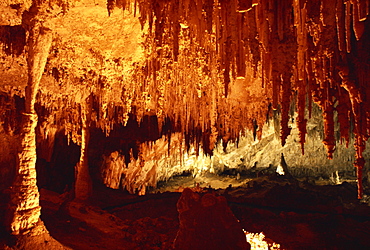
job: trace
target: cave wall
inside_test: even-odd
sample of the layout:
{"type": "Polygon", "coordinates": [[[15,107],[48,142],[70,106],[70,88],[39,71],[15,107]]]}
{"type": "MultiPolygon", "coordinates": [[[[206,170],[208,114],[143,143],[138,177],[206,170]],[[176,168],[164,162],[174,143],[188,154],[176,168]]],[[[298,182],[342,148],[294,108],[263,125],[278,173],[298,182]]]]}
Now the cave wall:
{"type": "Polygon", "coordinates": [[[4,190],[4,189],[9,187],[14,179],[15,170],[16,156],[16,146],[18,142],[18,140],[16,136],[7,134],[4,130],[2,126],[0,126],[0,133],[2,144],[0,148],[0,178],[1,182],[0,186],[0,190],[4,190]]]}
{"type": "Polygon", "coordinates": [[[24,109],[24,100],[18,96],[11,96],[6,93],[0,92],[0,108],[1,112],[0,121],[1,126],[0,127],[1,144],[0,149],[0,175],[1,177],[0,190],[2,190],[9,187],[14,179],[15,170],[20,134],[20,129],[21,113],[24,109]]]}

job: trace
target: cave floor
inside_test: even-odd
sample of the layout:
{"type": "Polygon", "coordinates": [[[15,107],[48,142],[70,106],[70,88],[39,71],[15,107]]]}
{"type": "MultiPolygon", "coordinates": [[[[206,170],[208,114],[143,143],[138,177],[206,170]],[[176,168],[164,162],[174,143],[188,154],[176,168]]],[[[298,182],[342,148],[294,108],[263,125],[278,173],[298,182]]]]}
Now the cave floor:
{"type": "MultiPolygon", "coordinates": [[[[175,176],[166,181],[162,181],[158,183],[156,188],[149,189],[150,193],[176,192],[180,191],[185,187],[196,187],[197,185],[202,188],[223,189],[227,189],[230,185],[233,187],[248,187],[248,183],[255,180],[257,178],[254,176],[249,176],[237,174],[222,174],[220,175],[212,173],[203,173],[200,175],[194,176],[190,175],[182,176],[175,176]]],[[[336,180],[333,178],[328,178],[324,179],[322,178],[310,179],[311,183],[313,183],[317,186],[328,186],[345,182],[355,185],[356,181],[356,176],[347,176],[340,177],[340,180],[336,180]]],[[[299,181],[304,182],[308,178],[298,178],[299,181]]],[[[274,176],[274,171],[272,171],[268,176],[274,176]]],[[[266,175],[262,175],[260,178],[264,179],[266,175]]]]}
{"type": "MultiPolygon", "coordinates": [[[[276,176],[268,177],[264,176],[253,180],[243,185],[217,189],[204,188],[199,190],[225,196],[233,213],[240,222],[242,228],[251,233],[258,233],[263,232],[270,241],[280,244],[282,249],[370,249],[370,207],[366,204],[360,203],[356,198],[356,186],[351,183],[345,182],[339,185],[325,186],[320,186],[276,176]]],[[[171,249],[174,240],[179,226],[178,216],[176,205],[181,193],[177,192],[149,193],[144,196],[131,195],[121,190],[114,190],[99,186],[95,186],[92,200],[84,204],[76,202],[65,203],[65,195],[42,189],[41,192],[42,218],[51,235],[64,245],[72,249],[171,249]]],[[[194,188],[194,179],[190,186],[194,188]]]]}
{"type": "Polygon", "coordinates": [[[209,173],[205,173],[194,177],[192,175],[184,176],[178,176],[172,177],[166,181],[159,182],[155,189],[149,189],[150,193],[176,192],[180,191],[186,187],[196,187],[197,185],[202,188],[225,189],[231,185],[233,187],[239,187],[246,186],[246,183],[254,179],[253,178],[237,175],[220,175],[209,173]]]}

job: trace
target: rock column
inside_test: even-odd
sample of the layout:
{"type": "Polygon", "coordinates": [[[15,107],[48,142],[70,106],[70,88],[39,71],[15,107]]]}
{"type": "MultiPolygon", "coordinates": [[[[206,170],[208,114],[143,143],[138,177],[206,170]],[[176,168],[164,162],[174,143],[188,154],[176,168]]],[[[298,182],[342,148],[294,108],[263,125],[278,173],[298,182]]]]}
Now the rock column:
{"type": "Polygon", "coordinates": [[[40,215],[39,194],[36,179],[36,134],[35,129],[37,125],[38,119],[34,106],[36,100],[36,96],[52,42],[52,34],[51,30],[43,26],[42,20],[38,18],[39,8],[34,5],[25,16],[24,21],[29,34],[27,46],[28,48],[27,58],[28,70],[28,80],[26,89],[25,104],[25,110],[22,121],[22,131],[18,153],[16,177],[12,186],[11,197],[8,213],[9,220],[8,224],[11,234],[16,235],[22,235],[31,233],[40,234],[46,230],[40,220],[40,215]]]}

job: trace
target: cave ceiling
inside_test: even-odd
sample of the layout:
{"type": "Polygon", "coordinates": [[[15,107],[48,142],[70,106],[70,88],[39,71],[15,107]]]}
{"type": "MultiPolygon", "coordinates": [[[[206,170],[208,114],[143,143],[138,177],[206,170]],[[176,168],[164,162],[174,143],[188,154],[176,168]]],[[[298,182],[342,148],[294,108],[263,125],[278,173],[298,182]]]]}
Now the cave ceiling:
{"type": "Polygon", "coordinates": [[[45,108],[38,111],[45,121],[44,127],[62,126],[78,140],[81,106],[87,104],[91,123],[109,133],[115,124],[126,124],[131,113],[140,122],[145,115],[156,116],[160,131],[168,133],[180,132],[189,143],[201,143],[208,152],[212,150],[217,140],[234,140],[246,129],[255,130],[260,137],[263,124],[270,118],[279,114],[282,146],[290,132],[288,122],[293,111],[297,112],[297,124],[303,149],[306,135],[306,126],[313,102],[322,109],[324,124],[324,142],[330,159],[335,149],[334,127],[335,119],[340,125],[340,137],[345,141],[350,141],[351,134],[355,136],[356,160],[355,165],[360,173],[365,163],[362,155],[368,137],[370,125],[369,106],[370,39],[369,0],[316,0],[312,1],[298,0],[275,1],[263,0],[107,0],[82,0],[78,1],[56,0],[36,0],[31,1],[2,1],[0,5],[1,42],[3,46],[0,62],[1,93],[23,96],[27,82],[27,39],[28,31],[27,15],[34,15],[42,25],[53,32],[53,41],[41,81],[36,103],[45,108]]]}

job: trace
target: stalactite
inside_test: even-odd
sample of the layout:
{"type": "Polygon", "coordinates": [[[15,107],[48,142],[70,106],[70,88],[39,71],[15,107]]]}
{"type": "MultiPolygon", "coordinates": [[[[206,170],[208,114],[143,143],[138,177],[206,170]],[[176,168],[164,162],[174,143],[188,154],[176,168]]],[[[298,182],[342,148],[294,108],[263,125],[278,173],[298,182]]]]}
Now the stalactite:
{"type": "Polygon", "coordinates": [[[298,48],[297,55],[297,75],[298,79],[296,80],[300,81],[305,80],[305,70],[306,58],[305,58],[307,47],[307,34],[305,26],[306,22],[306,8],[302,9],[298,6],[293,6],[295,7],[295,11],[297,11],[297,15],[295,15],[295,19],[296,32],[298,48]]]}
{"type": "Polygon", "coordinates": [[[307,132],[306,126],[307,122],[305,118],[306,102],[306,93],[307,79],[308,77],[306,73],[307,57],[307,32],[305,27],[307,20],[306,21],[307,9],[305,8],[301,8],[302,1],[294,1],[294,9],[297,14],[294,21],[296,29],[296,33],[298,49],[297,54],[297,69],[295,75],[295,83],[298,94],[297,99],[297,113],[298,111],[297,122],[302,152],[304,155],[304,150],[305,136],[307,132]]]}
{"type": "MultiPolygon", "coordinates": [[[[213,148],[216,141],[222,139],[225,146],[229,140],[234,142],[243,128],[255,129],[256,136],[261,134],[269,105],[275,111],[281,111],[281,137],[283,145],[289,133],[290,108],[296,103],[297,119],[303,154],[306,130],[306,106],[310,117],[313,100],[324,112],[325,136],[324,140],[330,158],[335,148],[334,127],[334,116],[337,111],[341,136],[348,144],[351,132],[355,133],[359,145],[366,140],[369,127],[367,93],[362,91],[369,81],[365,69],[367,55],[358,55],[366,50],[364,45],[367,38],[369,7],[368,1],[327,1],[317,0],[313,1],[295,0],[279,2],[264,0],[249,1],[179,0],[169,1],[155,0],[145,1],[135,1],[142,27],[149,26],[147,37],[144,45],[147,61],[135,68],[134,84],[124,83],[122,87],[122,104],[108,104],[107,99],[108,94],[103,87],[96,119],[101,127],[109,131],[118,120],[125,125],[130,114],[134,114],[140,123],[148,113],[158,116],[158,130],[167,133],[167,138],[172,141],[170,134],[174,132],[173,124],[180,124],[176,130],[182,134],[187,151],[196,143],[196,151],[210,152],[206,147],[213,148]],[[350,132],[349,119],[354,119],[355,129],[350,132]],[[166,128],[166,119],[171,119],[171,129],[166,128]],[[347,55],[349,59],[342,63],[340,58],[347,55]],[[113,105],[123,105],[121,110],[115,109],[113,105]],[[361,58],[358,64],[353,58],[361,58]]],[[[108,10],[116,6],[123,9],[130,5],[129,1],[108,1],[108,10]]],[[[360,171],[363,147],[358,145],[356,151],[360,171]]],[[[72,116],[69,120],[73,122],[76,118],[72,116]]],[[[70,125],[72,131],[78,131],[70,125]]]]}
{"type": "Polygon", "coordinates": [[[116,0],[107,0],[107,6],[108,14],[110,15],[112,14],[114,9],[116,6],[116,0]]]}
{"type": "Polygon", "coordinates": [[[351,53],[351,5],[349,1],[348,1],[346,2],[345,3],[345,26],[346,44],[346,49],[347,53],[351,53]]]}
{"type": "MultiPolygon", "coordinates": [[[[352,1],[294,0],[278,2],[266,0],[244,1],[229,0],[225,1],[209,0],[138,0],[134,1],[107,0],[107,8],[112,17],[113,8],[129,9],[134,4],[146,38],[142,42],[145,58],[128,69],[117,66],[121,59],[105,57],[102,52],[95,48],[88,51],[102,70],[76,75],[62,64],[58,65],[53,59],[59,57],[56,52],[50,57],[46,71],[53,76],[58,85],[92,87],[85,91],[94,93],[92,122],[108,134],[117,122],[126,126],[131,116],[143,125],[148,116],[156,116],[158,128],[173,143],[171,136],[175,131],[182,133],[184,146],[189,150],[195,144],[196,151],[211,152],[217,140],[223,140],[224,145],[237,139],[240,132],[246,128],[255,129],[255,136],[261,136],[267,112],[281,112],[281,139],[283,145],[290,132],[291,107],[296,106],[298,125],[303,154],[306,130],[306,105],[310,118],[312,101],[319,105],[324,114],[325,134],[324,140],[330,158],[335,148],[334,127],[335,111],[338,115],[341,137],[348,142],[352,132],[356,135],[357,169],[361,169],[362,154],[369,131],[370,120],[366,88],[369,82],[368,71],[368,61],[369,1],[352,1]],[[114,65],[123,77],[111,78],[109,60],[119,62],[114,65]],[[349,119],[354,119],[354,131],[350,130],[349,119]],[[167,119],[172,122],[168,125],[167,119]]],[[[78,108],[85,94],[68,97],[60,95],[58,103],[62,111],[55,112],[55,122],[66,128],[66,133],[75,141],[80,140],[80,118],[78,108]]],[[[5,41],[12,45],[11,50],[22,51],[23,47],[15,48],[16,41],[5,41]]],[[[149,136],[153,141],[159,138],[150,132],[149,136]]],[[[49,97],[39,103],[50,102],[53,97],[49,97]]],[[[45,96],[49,89],[39,94],[45,96]]]]}
{"type": "Polygon", "coordinates": [[[363,1],[359,1],[357,2],[359,11],[359,20],[362,21],[366,21],[368,16],[370,12],[370,2],[367,0],[363,1]]]}
{"type": "Polygon", "coordinates": [[[302,155],[304,155],[304,150],[305,138],[307,131],[307,119],[305,118],[306,102],[306,87],[302,82],[297,85],[299,86],[297,90],[298,90],[297,105],[298,112],[297,121],[299,131],[299,135],[302,152],[302,155]]]}
{"type": "Polygon", "coordinates": [[[159,144],[150,145],[143,143],[139,145],[139,154],[137,159],[134,158],[131,150],[130,155],[131,159],[129,164],[126,167],[122,166],[123,168],[124,179],[121,181],[123,189],[124,188],[131,193],[137,193],[140,195],[144,195],[146,192],[146,188],[150,186],[155,188],[157,181],[157,170],[156,172],[157,163],[164,155],[167,152],[166,147],[167,145],[161,141],[157,143],[159,144]]]}
{"type": "Polygon", "coordinates": [[[364,32],[365,27],[363,22],[361,21],[360,21],[359,4],[359,0],[358,1],[354,1],[352,5],[352,13],[353,21],[352,19],[354,33],[357,40],[360,40],[364,32]]]}
{"type": "MultiPolygon", "coordinates": [[[[96,110],[96,123],[108,133],[117,121],[126,124],[130,113],[134,114],[139,122],[144,120],[147,113],[157,115],[159,130],[165,131],[165,119],[169,118],[174,125],[178,119],[188,150],[192,144],[197,144],[197,152],[201,149],[208,153],[205,147],[213,148],[216,140],[235,141],[242,129],[257,127],[256,134],[261,135],[261,129],[266,117],[266,111],[272,102],[272,110],[281,110],[281,136],[283,145],[289,133],[290,108],[296,103],[297,119],[303,153],[306,130],[306,105],[310,117],[312,101],[316,102],[324,112],[325,134],[324,142],[327,146],[329,156],[333,153],[335,142],[333,134],[334,114],[338,113],[341,135],[348,143],[351,131],[348,120],[352,118],[356,121],[364,118],[368,111],[360,112],[367,105],[366,94],[361,91],[368,81],[364,70],[357,70],[358,65],[348,67],[346,74],[353,76],[354,80],[338,82],[343,71],[339,65],[340,52],[348,53],[350,60],[343,65],[352,65],[359,52],[366,49],[360,47],[368,29],[368,1],[313,1],[293,0],[280,3],[266,0],[250,1],[179,0],[169,1],[152,0],[148,1],[135,1],[142,27],[149,26],[148,33],[144,45],[147,61],[135,68],[134,84],[122,83],[121,103],[108,103],[109,92],[104,86],[108,83],[101,79],[102,88],[96,110]],[[120,104],[122,109],[114,108],[120,104]]],[[[113,10],[114,6],[125,10],[133,1],[108,1],[108,10],[113,10]]],[[[365,136],[368,124],[358,122],[356,134],[365,136]]],[[[78,118],[71,116],[68,123],[71,131],[79,131],[72,124],[78,118]]],[[[361,59],[359,64],[366,65],[366,60],[361,59]]],[[[166,134],[174,133],[171,128],[166,134]]],[[[63,72],[57,68],[53,72],[63,72]]],[[[59,80],[65,77],[60,74],[59,80]]]]}
{"type": "Polygon", "coordinates": [[[355,142],[354,144],[356,152],[356,159],[354,165],[356,167],[357,171],[357,177],[358,195],[358,199],[362,199],[363,197],[363,185],[362,181],[363,177],[363,169],[365,165],[365,160],[363,156],[363,153],[365,149],[366,145],[365,146],[365,141],[363,136],[359,134],[356,134],[355,142]]]}
{"type": "Polygon", "coordinates": [[[245,77],[246,73],[246,57],[244,41],[243,40],[244,36],[243,32],[244,20],[245,17],[243,15],[239,15],[237,16],[238,20],[236,21],[236,25],[238,25],[237,44],[236,60],[237,68],[237,77],[245,77]]]}
{"type": "Polygon", "coordinates": [[[172,4],[172,8],[173,8],[171,12],[172,14],[171,18],[172,24],[171,26],[173,34],[173,53],[174,61],[176,62],[178,61],[179,47],[179,36],[180,30],[179,11],[179,3],[178,1],[174,1],[176,2],[172,4]]]}
{"type": "Polygon", "coordinates": [[[355,126],[354,130],[355,138],[355,142],[356,156],[355,167],[357,168],[358,188],[358,197],[362,198],[363,187],[362,186],[362,170],[364,166],[365,162],[362,154],[365,148],[365,139],[366,131],[364,131],[363,120],[364,113],[362,105],[363,99],[362,95],[359,89],[356,85],[353,79],[350,78],[349,73],[349,69],[345,67],[340,71],[340,75],[342,79],[341,85],[348,93],[351,104],[352,109],[352,113],[354,117],[355,126]]]}
{"type": "Polygon", "coordinates": [[[337,0],[336,9],[336,24],[338,43],[338,47],[340,51],[345,51],[346,49],[345,30],[345,24],[344,13],[345,13],[343,0],[337,0]]]}
{"type": "MultiPolygon", "coordinates": [[[[312,114],[312,97],[314,81],[314,75],[312,69],[312,62],[310,57],[309,56],[308,52],[306,52],[307,63],[305,68],[306,70],[307,79],[308,103],[308,117],[311,118],[312,114]]],[[[312,45],[313,44],[309,43],[308,47],[311,47],[312,45]]]]}
{"type": "Polygon", "coordinates": [[[341,138],[343,138],[346,142],[346,143],[347,148],[350,140],[350,122],[351,118],[350,113],[350,106],[351,106],[348,94],[345,90],[341,90],[340,92],[339,103],[336,108],[338,116],[338,122],[340,125],[340,132],[341,138]]]}
{"type": "Polygon", "coordinates": [[[291,128],[288,125],[289,118],[291,91],[291,80],[289,75],[283,75],[281,79],[282,83],[282,94],[281,98],[282,102],[281,106],[281,143],[284,147],[287,137],[290,133],[291,128]]]}
{"type": "Polygon", "coordinates": [[[251,63],[254,67],[253,68],[255,73],[254,73],[256,76],[258,63],[260,62],[260,53],[258,49],[259,48],[257,20],[256,19],[256,8],[254,7],[244,15],[246,15],[245,23],[247,35],[245,40],[248,46],[251,56],[250,55],[251,59],[250,58],[251,63]]]}
{"type": "Polygon", "coordinates": [[[213,27],[212,29],[213,23],[213,14],[214,4],[214,0],[205,0],[203,7],[204,11],[205,11],[205,15],[206,29],[208,33],[212,33],[213,27]]]}
{"type": "Polygon", "coordinates": [[[325,137],[323,143],[325,144],[327,151],[329,160],[330,159],[332,159],[335,148],[334,128],[334,110],[333,105],[334,104],[326,102],[324,108],[323,112],[324,126],[324,133],[325,137]]]}
{"type": "Polygon", "coordinates": [[[230,5],[230,0],[220,2],[221,8],[221,35],[220,39],[221,51],[220,50],[221,56],[221,62],[224,78],[224,93],[227,98],[229,91],[229,85],[231,80],[230,77],[231,72],[230,67],[232,62],[233,50],[232,45],[233,47],[233,41],[232,37],[231,24],[232,11],[230,5]]]}
{"type": "Polygon", "coordinates": [[[129,0],[107,0],[107,5],[108,15],[110,16],[113,12],[116,7],[124,10],[128,8],[129,6],[127,2],[129,0]]]}

